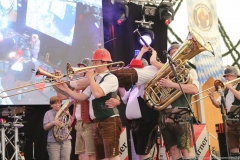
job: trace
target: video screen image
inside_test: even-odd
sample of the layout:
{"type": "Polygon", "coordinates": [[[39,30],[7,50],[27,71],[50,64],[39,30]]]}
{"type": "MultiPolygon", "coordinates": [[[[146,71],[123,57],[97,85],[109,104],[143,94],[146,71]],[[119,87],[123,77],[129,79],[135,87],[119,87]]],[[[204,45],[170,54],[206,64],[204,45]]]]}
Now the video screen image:
{"type": "Polygon", "coordinates": [[[0,8],[0,29],[3,29],[8,27],[11,23],[16,22],[17,16],[17,0],[3,0],[5,1],[1,1],[0,8]]]}
{"type": "MultiPolygon", "coordinates": [[[[89,1],[83,1],[76,4],[76,14],[75,23],[73,26],[76,26],[73,33],[72,45],[65,44],[57,39],[49,37],[48,35],[36,33],[40,41],[40,50],[37,59],[33,57],[33,52],[31,46],[33,30],[32,32],[26,29],[32,30],[29,26],[25,28],[22,33],[12,32],[13,38],[6,36],[8,32],[6,31],[2,32],[4,38],[0,45],[0,105],[40,105],[44,104],[48,105],[50,97],[57,94],[52,84],[55,82],[48,82],[46,74],[50,74],[54,72],[54,70],[59,70],[64,74],[66,74],[66,66],[69,62],[73,67],[77,67],[77,65],[83,58],[91,58],[93,52],[97,47],[99,43],[104,44],[102,13],[102,0],[94,0],[89,1]],[[44,73],[36,76],[36,71],[40,68],[44,73]],[[1,51],[3,45],[5,49],[1,51]],[[13,40],[16,43],[12,43],[13,40]],[[50,39],[50,41],[46,40],[50,39]]],[[[57,21],[55,23],[61,24],[60,17],[64,17],[61,12],[59,12],[49,4],[49,9],[54,15],[53,19],[57,21]]],[[[38,26],[48,28],[51,24],[45,22],[38,26]]],[[[58,30],[62,35],[67,33],[63,28],[59,27],[58,30]]],[[[72,8],[72,5],[68,3],[64,2],[66,8],[72,8]]],[[[41,3],[39,7],[33,6],[39,11],[42,5],[41,3]]],[[[68,27],[68,33],[70,32],[72,25],[68,27]]],[[[62,81],[67,81],[67,78],[63,78],[62,81]]],[[[46,0],[40,2],[51,2],[46,0]]],[[[33,1],[36,5],[38,2],[33,1]]],[[[25,21],[21,23],[25,25],[25,21]]],[[[8,31],[11,31],[10,27],[8,31]]],[[[77,75],[73,76],[77,78],[77,75]]]]}
{"type": "Polygon", "coordinates": [[[26,20],[26,24],[27,26],[39,31],[67,44],[70,45],[72,44],[74,29],[75,25],[76,9],[76,3],[60,1],[58,0],[30,0],[28,2],[26,20]]]}

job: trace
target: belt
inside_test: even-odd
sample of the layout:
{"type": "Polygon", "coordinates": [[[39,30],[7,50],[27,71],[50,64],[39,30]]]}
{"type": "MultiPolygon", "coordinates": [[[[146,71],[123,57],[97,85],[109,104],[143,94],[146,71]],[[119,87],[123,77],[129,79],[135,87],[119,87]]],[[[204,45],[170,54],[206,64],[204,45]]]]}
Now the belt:
{"type": "Polygon", "coordinates": [[[121,117],[117,116],[114,116],[116,117],[110,117],[105,119],[101,121],[98,119],[97,118],[93,119],[93,123],[102,122],[110,122],[116,120],[114,119],[119,119],[121,117]]]}
{"type": "Polygon", "coordinates": [[[172,112],[174,108],[167,108],[161,111],[160,112],[160,113],[165,114],[171,113],[172,112]]]}

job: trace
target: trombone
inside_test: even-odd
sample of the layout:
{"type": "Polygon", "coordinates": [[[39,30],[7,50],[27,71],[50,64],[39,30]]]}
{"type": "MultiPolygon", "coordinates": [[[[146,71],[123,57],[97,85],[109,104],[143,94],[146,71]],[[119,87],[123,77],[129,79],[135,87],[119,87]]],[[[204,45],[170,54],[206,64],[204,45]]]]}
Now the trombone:
{"type": "MultiPolygon", "coordinates": [[[[220,91],[218,90],[223,90],[227,87],[225,86],[232,83],[234,85],[238,84],[240,80],[240,78],[236,78],[238,79],[230,80],[232,81],[223,82],[219,80],[215,80],[214,82],[214,86],[211,87],[207,89],[196,94],[192,95],[192,97],[196,96],[207,91],[209,92],[211,89],[215,88],[215,91],[212,93],[214,94],[218,92],[220,91]]],[[[208,95],[206,96],[205,96],[195,101],[191,102],[191,104],[192,104],[208,97],[210,96],[208,95]]]]}
{"type": "MultiPolygon", "coordinates": [[[[71,75],[73,75],[77,73],[87,72],[89,70],[105,66],[110,67],[110,72],[116,71],[124,68],[125,63],[122,61],[118,61],[120,62],[116,62],[105,64],[99,65],[87,67],[81,67],[83,68],[76,67],[72,67],[68,62],[66,67],[67,71],[67,74],[61,75],[56,75],[45,71],[39,67],[36,73],[36,75],[42,75],[47,77],[43,80],[43,81],[17,87],[6,90],[1,91],[0,94],[0,98],[2,99],[13,96],[30,92],[37,90],[38,90],[53,86],[58,84],[67,82],[71,81],[73,81],[69,79],[71,75]],[[17,90],[36,85],[36,84],[52,82],[61,79],[65,77],[68,77],[68,80],[46,86],[24,91],[20,93],[18,93],[7,95],[6,93],[8,92],[17,90]],[[115,65],[117,66],[112,69],[112,67],[113,65],[115,65]],[[1,96],[4,94],[6,94],[6,96],[1,96]]],[[[75,79],[73,80],[77,80],[79,79],[75,79]]]]}

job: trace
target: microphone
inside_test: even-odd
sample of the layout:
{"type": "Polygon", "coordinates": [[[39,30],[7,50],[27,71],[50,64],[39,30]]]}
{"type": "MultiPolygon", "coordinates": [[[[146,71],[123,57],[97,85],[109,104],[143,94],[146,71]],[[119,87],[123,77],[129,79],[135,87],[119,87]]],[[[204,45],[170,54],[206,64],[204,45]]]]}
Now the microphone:
{"type": "Polygon", "coordinates": [[[164,50],[163,53],[167,58],[169,61],[170,62],[176,66],[176,64],[173,60],[172,58],[166,50],[164,50]]]}

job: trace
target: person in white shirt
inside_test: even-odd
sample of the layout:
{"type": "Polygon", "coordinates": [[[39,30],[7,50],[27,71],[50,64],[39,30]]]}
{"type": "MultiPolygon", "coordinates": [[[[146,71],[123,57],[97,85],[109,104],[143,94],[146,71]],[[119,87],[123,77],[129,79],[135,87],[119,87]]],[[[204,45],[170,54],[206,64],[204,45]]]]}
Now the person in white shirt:
{"type": "MultiPolygon", "coordinates": [[[[157,135],[158,129],[158,111],[156,111],[147,106],[143,98],[145,82],[151,78],[151,76],[139,76],[138,82],[142,85],[133,85],[131,89],[126,92],[125,88],[120,87],[119,90],[122,100],[126,105],[126,116],[130,123],[131,131],[133,139],[135,151],[138,156],[139,156],[140,160],[152,160],[152,156],[150,155],[150,151],[155,143],[157,135]]],[[[138,56],[134,59],[131,62],[128,66],[133,67],[139,73],[143,71],[145,67],[148,67],[148,63],[145,59],[141,58],[144,53],[150,49],[144,46],[141,50],[138,56]]],[[[158,72],[154,66],[149,70],[150,74],[158,72]]],[[[156,54],[156,51],[152,49],[153,54],[156,54]]]]}
{"type": "MultiPolygon", "coordinates": [[[[95,148],[93,139],[92,124],[93,124],[89,114],[89,103],[88,99],[85,100],[81,102],[80,102],[76,100],[73,100],[74,106],[72,120],[71,125],[75,127],[76,132],[75,153],[76,154],[78,155],[78,159],[81,160],[94,160],[96,159],[95,152],[95,148]]],[[[72,81],[71,80],[69,85],[74,88],[75,92],[78,93],[82,93],[86,88],[86,87],[90,84],[85,82],[86,86],[85,87],[82,85],[80,86],[76,83],[80,83],[83,79],[84,81],[85,74],[84,72],[80,72],[73,76],[73,80],[72,81]],[[74,80],[74,79],[78,79],[79,80],[74,80]]],[[[89,58],[84,58],[78,65],[79,68],[88,67],[92,66],[92,60],[89,58]]],[[[60,90],[55,88],[57,92],[57,94],[62,100],[70,98],[72,100],[71,98],[68,94],[64,93],[60,90]]],[[[85,81],[89,81],[87,80],[85,79],[85,81]]]]}
{"type": "MultiPolygon", "coordinates": [[[[108,66],[100,66],[95,68],[95,70],[90,70],[86,73],[86,77],[87,77],[90,84],[84,91],[83,93],[77,93],[73,91],[64,83],[58,84],[57,87],[62,90],[66,92],[71,97],[76,100],[81,101],[85,100],[89,98],[90,104],[89,111],[90,117],[93,121],[93,127],[94,142],[96,155],[96,159],[115,160],[120,160],[119,153],[119,146],[120,134],[122,127],[122,125],[117,108],[112,108],[109,105],[109,100],[117,97],[116,92],[118,88],[118,78],[109,72],[108,66]]],[[[105,49],[100,48],[95,51],[92,58],[93,65],[99,65],[111,63],[112,61],[110,53],[105,49]]],[[[118,101],[120,105],[120,101],[118,100],[118,101]]]]}

